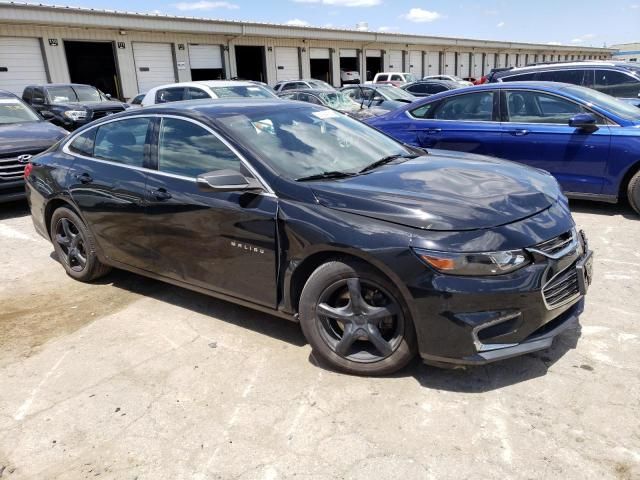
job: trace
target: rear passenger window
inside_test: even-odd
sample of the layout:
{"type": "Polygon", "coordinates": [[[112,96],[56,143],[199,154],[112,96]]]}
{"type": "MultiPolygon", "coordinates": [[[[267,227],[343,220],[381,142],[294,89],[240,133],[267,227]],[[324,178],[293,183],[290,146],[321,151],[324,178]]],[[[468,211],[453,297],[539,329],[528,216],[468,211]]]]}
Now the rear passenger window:
{"type": "Polygon", "coordinates": [[[629,98],[637,98],[640,92],[640,80],[626,73],[613,70],[595,70],[595,84],[593,88],[602,92],[616,97],[629,98]]]}
{"type": "Polygon", "coordinates": [[[189,94],[189,98],[192,100],[203,99],[209,99],[211,98],[209,94],[203,90],[198,88],[190,87],[188,89],[189,94]]]}
{"type": "Polygon", "coordinates": [[[103,125],[97,128],[97,132],[95,136],[94,157],[132,166],[143,167],[144,163],[145,151],[144,147],[151,120],[147,118],[136,118],[112,122],[103,125]]]}
{"type": "Polygon", "coordinates": [[[501,79],[503,82],[518,81],[531,81],[536,80],[536,76],[537,74],[536,72],[532,72],[530,73],[526,73],[508,76],[501,79]]]}
{"type": "Polygon", "coordinates": [[[184,100],[184,88],[180,87],[161,89],[156,92],[156,103],[166,103],[180,101],[184,100]]]}
{"type": "Polygon", "coordinates": [[[203,173],[224,169],[241,170],[241,163],[239,158],[217,137],[201,127],[190,122],[171,118],[164,118],[161,124],[158,153],[158,171],[191,177],[195,177],[203,173]]]}
{"type": "Polygon", "coordinates": [[[460,95],[443,100],[434,113],[433,118],[440,120],[482,121],[492,121],[493,117],[493,92],[480,92],[468,94],[460,95]]]}
{"type": "Polygon", "coordinates": [[[388,75],[384,74],[378,76],[377,81],[381,82],[389,80],[388,79],[388,75]]]}
{"type": "Polygon", "coordinates": [[[402,77],[399,75],[392,75],[390,81],[402,81],[402,77]]]}
{"type": "Polygon", "coordinates": [[[538,80],[543,81],[559,82],[572,84],[577,85],[582,85],[585,71],[583,70],[558,70],[556,71],[548,71],[539,73],[538,80]]]}
{"type": "Polygon", "coordinates": [[[69,146],[69,150],[74,153],[82,155],[91,157],[93,154],[95,138],[97,129],[94,128],[78,136],[69,146]]]}
{"type": "Polygon", "coordinates": [[[589,112],[579,105],[565,99],[558,97],[537,92],[521,91],[508,91],[506,94],[508,118],[510,122],[519,123],[528,123],[567,124],[570,118],[579,113],[589,112]]]}
{"type": "Polygon", "coordinates": [[[430,113],[434,108],[435,104],[433,103],[428,103],[409,112],[414,118],[423,119],[429,118],[430,113]]]}

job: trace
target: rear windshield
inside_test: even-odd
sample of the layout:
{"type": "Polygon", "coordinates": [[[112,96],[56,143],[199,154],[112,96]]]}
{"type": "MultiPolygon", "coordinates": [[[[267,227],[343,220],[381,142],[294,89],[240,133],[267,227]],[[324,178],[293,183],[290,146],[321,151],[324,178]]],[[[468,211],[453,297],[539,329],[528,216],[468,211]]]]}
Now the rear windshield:
{"type": "Polygon", "coordinates": [[[588,88],[577,86],[567,86],[562,89],[566,91],[589,104],[603,109],[617,116],[626,120],[636,122],[640,121],[640,108],[611,96],[588,88]]]}
{"type": "Polygon", "coordinates": [[[404,100],[411,101],[416,100],[414,96],[402,89],[395,87],[388,87],[380,86],[375,88],[388,98],[392,100],[404,100]]]}
{"type": "Polygon", "coordinates": [[[251,85],[249,86],[237,86],[215,87],[211,87],[211,90],[220,98],[237,98],[241,97],[264,98],[273,98],[277,96],[262,86],[256,85],[251,85]]]}
{"type": "Polygon", "coordinates": [[[107,101],[106,97],[96,88],[88,86],[57,86],[53,87],[48,87],[47,92],[52,103],[67,103],[71,102],[75,103],[96,102],[107,101]]]}

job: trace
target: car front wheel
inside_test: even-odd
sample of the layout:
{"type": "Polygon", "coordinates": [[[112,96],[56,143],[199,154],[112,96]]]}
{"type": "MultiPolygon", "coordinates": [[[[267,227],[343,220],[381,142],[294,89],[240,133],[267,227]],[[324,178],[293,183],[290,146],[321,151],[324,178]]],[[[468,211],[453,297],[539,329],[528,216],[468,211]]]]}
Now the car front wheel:
{"type": "Polygon", "coordinates": [[[390,281],[368,265],[360,262],[332,261],[319,266],[309,278],[304,288],[300,299],[299,316],[302,329],[315,354],[338,370],[357,375],[387,375],[402,369],[414,358],[416,351],[416,337],[410,314],[397,288],[390,281]]]}
{"type": "Polygon", "coordinates": [[[636,213],[640,214],[640,170],[632,177],[628,185],[627,194],[628,199],[630,204],[636,213]]]}
{"type": "Polygon", "coordinates": [[[77,280],[85,282],[89,282],[105,275],[110,271],[110,267],[101,263],[96,255],[95,242],[90,232],[77,214],[69,208],[61,207],[54,211],[51,220],[51,238],[58,259],[65,269],[68,275],[77,280]]]}

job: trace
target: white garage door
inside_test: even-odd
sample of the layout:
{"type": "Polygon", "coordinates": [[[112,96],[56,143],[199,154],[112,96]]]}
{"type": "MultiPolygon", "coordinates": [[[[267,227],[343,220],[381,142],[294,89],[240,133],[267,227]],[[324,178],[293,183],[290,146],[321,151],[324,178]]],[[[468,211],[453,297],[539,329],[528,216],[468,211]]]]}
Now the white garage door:
{"type": "Polygon", "coordinates": [[[409,58],[409,73],[413,74],[418,78],[422,77],[423,53],[422,51],[410,51],[409,58]]]}
{"type": "Polygon", "coordinates": [[[311,48],[310,51],[310,59],[330,59],[330,52],[328,48],[311,48]]]}
{"type": "Polygon", "coordinates": [[[506,61],[507,61],[505,52],[498,55],[498,64],[495,66],[500,67],[506,67],[506,61]]]}
{"type": "Polygon", "coordinates": [[[46,71],[42,55],[40,40],[36,38],[10,37],[0,37],[0,89],[7,90],[18,95],[21,95],[26,85],[33,84],[44,84],[48,82],[46,71]]]}
{"type": "Polygon", "coordinates": [[[482,53],[474,53],[472,59],[472,76],[475,78],[479,78],[482,76],[483,58],[482,53]]]}
{"type": "Polygon", "coordinates": [[[341,49],[340,52],[340,57],[343,58],[353,58],[357,57],[357,50],[355,49],[341,49]]]}
{"type": "Polygon", "coordinates": [[[297,47],[276,47],[275,50],[276,74],[276,81],[291,80],[296,80],[300,78],[299,55],[297,47]]]}
{"type": "Polygon", "coordinates": [[[173,54],[171,44],[165,43],[143,43],[133,42],[133,48],[134,60],[138,86],[138,91],[143,94],[150,89],[160,85],[173,83],[176,81],[173,54]]]}
{"type": "Polygon", "coordinates": [[[189,53],[190,69],[222,69],[223,67],[221,48],[220,45],[212,45],[190,44],[189,47],[189,53]]]}
{"type": "Polygon", "coordinates": [[[488,74],[491,69],[495,68],[495,62],[496,54],[494,53],[487,53],[485,56],[485,74],[488,74]]]}
{"type": "Polygon", "coordinates": [[[462,52],[458,54],[458,76],[464,78],[469,77],[470,73],[470,56],[469,52],[462,52]]]}
{"type": "Polygon", "coordinates": [[[444,71],[445,74],[455,75],[456,66],[455,57],[455,53],[453,52],[445,52],[444,71]]]}
{"type": "Polygon", "coordinates": [[[425,75],[436,75],[440,73],[439,68],[440,56],[439,52],[429,52],[427,55],[427,63],[425,67],[425,75]]]}
{"type": "Polygon", "coordinates": [[[402,72],[403,68],[403,52],[396,50],[390,50],[389,55],[389,71],[394,72],[402,72]]]}

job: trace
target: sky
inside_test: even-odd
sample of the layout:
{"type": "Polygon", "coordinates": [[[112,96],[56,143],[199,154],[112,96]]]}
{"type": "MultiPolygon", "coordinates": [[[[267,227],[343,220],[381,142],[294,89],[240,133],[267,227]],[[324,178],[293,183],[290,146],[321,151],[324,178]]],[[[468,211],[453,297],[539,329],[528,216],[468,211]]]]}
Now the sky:
{"type": "Polygon", "coordinates": [[[95,8],[199,17],[339,28],[354,28],[365,21],[370,31],[408,33],[481,39],[600,47],[619,43],[640,42],[640,0],[452,0],[242,0],[122,0],[40,0],[32,3],[52,3],[95,8]]]}

